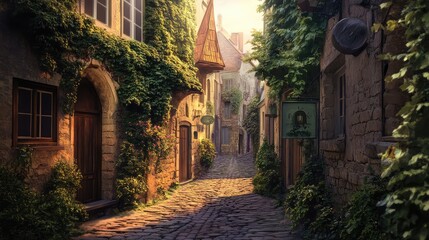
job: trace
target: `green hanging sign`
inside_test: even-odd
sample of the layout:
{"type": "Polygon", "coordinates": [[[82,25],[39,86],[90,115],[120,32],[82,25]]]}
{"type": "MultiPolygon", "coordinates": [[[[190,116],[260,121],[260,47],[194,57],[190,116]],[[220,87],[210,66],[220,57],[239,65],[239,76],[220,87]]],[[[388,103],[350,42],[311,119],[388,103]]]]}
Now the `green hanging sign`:
{"type": "Polygon", "coordinates": [[[292,139],[301,138],[308,138],[312,139],[317,137],[317,107],[316,102],[312,101],[287,101],[282,103],[282,138],[288,138],[292,139]]]}

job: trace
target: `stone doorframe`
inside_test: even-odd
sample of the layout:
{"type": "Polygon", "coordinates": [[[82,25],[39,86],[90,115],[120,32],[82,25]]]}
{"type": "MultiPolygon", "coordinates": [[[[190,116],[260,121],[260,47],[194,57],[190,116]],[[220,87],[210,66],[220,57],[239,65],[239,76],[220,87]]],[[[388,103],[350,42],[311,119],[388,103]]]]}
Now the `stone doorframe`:
{"type": "Polygon", "coordinates": [[[101,105],[101,140],[101,189],[101,198],[103,199],[110,200],[114,198],[115,170],[115,162],[119,153],[118,140],[118,126],[117,122],[118,98],[116,90],[119,86],[111,77],[110,73],[105,70],[101,63],[93,59],[83,72],[82,77],[87,79],[94,87],[98,95],[101,105]]]}

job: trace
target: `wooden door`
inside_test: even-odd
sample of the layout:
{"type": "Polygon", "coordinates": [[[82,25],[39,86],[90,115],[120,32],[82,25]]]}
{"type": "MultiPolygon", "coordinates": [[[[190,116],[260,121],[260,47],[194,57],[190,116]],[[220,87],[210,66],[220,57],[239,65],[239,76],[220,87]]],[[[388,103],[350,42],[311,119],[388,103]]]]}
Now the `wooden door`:
{"type": "Polygon", "coordinates": [[[188,180],[191,178],[191,173],[190,169],[191,165],[190,160],[191,160],[190,155],[191,148],[190,147],[190,127],[188,126],[180,126],[179,148],[179,180],[180,182],[188,180]]]}
{"type": "Polygon", "coordinates": [[[91,84],[85,81],[81,83],[78,92],[78,100],[75,106],[74,127],[74,154],[79,169],[83,176],[81,187],[78,192],[77,199],[83,203],[95,201],[100,199],[101,191],[101,183],[100,179],[101,175],[101,137],[100,104],[97,93],[91,84]]]}
{"type": "Polygon", "coordinates": [[[282,139],[283,152],[282,153],[282,173],[284,177],[285,181],[285,187],[295,184],[298,174],[302,167],[304,158],[302,146],[299,143],[299,139],[282,139]]]}

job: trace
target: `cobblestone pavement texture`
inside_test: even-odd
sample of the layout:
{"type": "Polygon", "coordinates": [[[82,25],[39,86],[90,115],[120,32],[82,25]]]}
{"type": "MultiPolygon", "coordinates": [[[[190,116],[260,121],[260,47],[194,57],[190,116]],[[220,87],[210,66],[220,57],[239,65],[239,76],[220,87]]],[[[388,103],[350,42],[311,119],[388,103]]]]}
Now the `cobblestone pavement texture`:
{"type": "Polygon", "coordinates": [[[252,178],[255,172],[252,156],[248,154],[240,157],[224,156],[216,158],[210,171],[204,176],[194,181],[181,186],[168,199],[141,210],[129,212],[123,215],[85,222],[81,227],[87,232],[76,239],[191,239],[288,239],[300,239],[292,233],[290,222],[284,216],[282,208],[277,206],[277,201],[253,193],[252,178]]]}

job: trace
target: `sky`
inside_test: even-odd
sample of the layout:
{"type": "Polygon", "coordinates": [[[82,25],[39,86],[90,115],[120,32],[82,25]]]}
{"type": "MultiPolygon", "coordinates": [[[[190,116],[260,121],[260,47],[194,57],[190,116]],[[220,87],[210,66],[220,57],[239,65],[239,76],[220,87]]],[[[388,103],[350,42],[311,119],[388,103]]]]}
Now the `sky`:
{"type": "Polygon", "coordinates": [[[252,29],[262,31],[263,26],[262,13],[257,12],[257,7],[263,2],[260,0],[214,0],[214,9],[217,23],[217,16],[221,13],[223,20],[223,27],[228,33],[237,32],[243,32],[245,46],[244,47],[245,52],[251,50],[251,44],[246,44],[251,38],[251,33],[252,29]]]}

